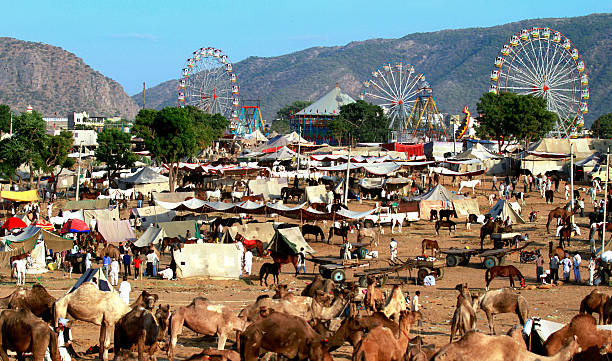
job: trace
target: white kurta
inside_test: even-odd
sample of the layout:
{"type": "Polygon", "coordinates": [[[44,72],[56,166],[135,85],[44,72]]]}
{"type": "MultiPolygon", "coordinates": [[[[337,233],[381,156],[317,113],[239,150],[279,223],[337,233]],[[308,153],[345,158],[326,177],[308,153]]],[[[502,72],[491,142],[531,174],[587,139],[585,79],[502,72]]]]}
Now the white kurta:
{"type": "Polygon", "coordinates": [[[252,266],[253,260],[253,256],[252,252],[248,251],[244,253],[244,270],[247,275],[250,275],[251,273],[252,266]]]}
{"type": "Polygon", "coordinates": [[[120,285],[119,286],[119,295],[122,300],[125,304],[129,305],[130,299],[131,286],[129,282],[127,281],[122,281],[120,285]]]}

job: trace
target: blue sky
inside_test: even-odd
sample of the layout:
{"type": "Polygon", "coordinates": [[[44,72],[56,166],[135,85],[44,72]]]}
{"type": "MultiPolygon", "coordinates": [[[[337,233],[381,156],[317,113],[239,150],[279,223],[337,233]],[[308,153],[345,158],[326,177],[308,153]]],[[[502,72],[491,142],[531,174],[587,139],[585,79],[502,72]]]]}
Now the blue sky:
{"type": "Polygon", "coordinates": [[[329,0],[285,1],[255,0],[213,1],[202,0],[180,1],[137,0],[59,0],[4,1],[0,27],[4,30],[0,35],[59,46],[74,53],[95,69],[121,83],[130,96],[141,90],[143,80],[150,86],[177,77],[187,57],[196,49],[209,46],[220,48],[235,62],[250,56],[275,56],[315,46],[342,45],[352,41],[374,38],[397,38],[411,33],[470,27],[486,27],[531,18],[580,16],[598,12],[612,12],[612,0],[571,0],[539,1],[527,0],[503,1],[413,0],[339,1],[329,0]]]}

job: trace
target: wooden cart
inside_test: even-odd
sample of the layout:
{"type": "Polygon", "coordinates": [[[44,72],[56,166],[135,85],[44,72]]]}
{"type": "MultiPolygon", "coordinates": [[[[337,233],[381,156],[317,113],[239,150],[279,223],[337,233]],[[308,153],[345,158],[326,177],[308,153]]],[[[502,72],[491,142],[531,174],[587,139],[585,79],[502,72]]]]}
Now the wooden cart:
{"type": "Polygon", "coordinates": [[[444,275],[445,262],[439,259],[434,261],[418,259],[409,259],[405,261],[392,264],[388,267],[378,268],[371,268],[363,271],[355,272],[354,275],[358,280],[359,285],[362,287],[367,287],[367,278],[370,277],[376,279],[382,286],[388,282],[390,276],[395,275],[397,279],[401,278],[400,273],[404,271],[408,272],[408,278],[413,278],[415,279],[415,283],[422,284],[425,277],[431,274],[433,274],[436,279],[442,279],[444,275]],[[416,270],[414,277],[412,274],[412,270],[416,270]]]}
{"type": "Polygon", "coordinates": [[[513,253],[518,252],[525,248],[534,242],[526,242],[523,246],[515,248],[511,248],[493,249],[484,251],[479,254],[483,266],[488,269],[499,265],[503,265],[506,256],[513,253]]]}
{"type": "Polygon", "coordinates": [[[346,279],[346,270],[352,268],[362,268],[369,267],[372,260],[362,261],[358,259],[352,260],[345,260],[329,257],[324,258],[309,258],[310,261],[319,265],[319,272],[323,278],[330,279],[336,283],[343,283],[346,279]]]}
{"type": "Polygon", "coordinates": [[[446,250],[441,250],[441,253],[446,254],[446,266],[450,267],[454,267],[460,265],[465,265],[469,264],[470,258],[479,254],[483,251],[482,250],[462,248],[451,248],[446,250]]]}

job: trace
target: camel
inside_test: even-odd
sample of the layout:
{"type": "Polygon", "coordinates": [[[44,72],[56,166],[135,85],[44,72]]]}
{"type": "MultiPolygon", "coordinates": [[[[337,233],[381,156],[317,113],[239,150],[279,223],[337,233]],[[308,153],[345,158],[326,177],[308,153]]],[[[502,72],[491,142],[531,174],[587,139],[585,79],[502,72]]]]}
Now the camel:
{"type": "Polygon", "coordinates": [[[118,293],[112,287],[110,291],[100,291],[97,286],[91,283],[85,283],[72,292],[65,295],[56,301],[54,307],[54,325],[57,326],[59,318],[65,318],[68,313],[76,319],[102,326],[100,327],[100,347],[99,358],[105,361],[108,361],[108,351],[110,347],[111,337],[116,322],[124,315],[130,311],[130,307],[120,298],[118,293]]]}
{"type": "Polygon", "coordinates": [[[329,338],[328,346],[330,351],[333,351],[339,348],[347,341],[354,347],[358,345],[366,333],[378,326],[383,326],[391,331],[396,339],[399,337],[399,325],[390,319],[381,312],[375,312],[374,314],[367,316],[353,316],[346,318],[342,321],[340,326],[329,338]]]}
{"type": "Polygon", "coordinates": [[[513,292],[508,287],[496,290],[488,291],[480,295],[472,295],[472,305],[475,312],[478,312],[479,308],[486,314],[491,334],[495,334],[495,329],[493,323],[493,317],[495,314],[506,313],[516,313],[519,319],[520,324],[523,326],[528,318],[528,307],[526,299],[522,296],[513,292]]]}
{"type": "Polygon", "coordinates": [[[43,286],[35,283],[30,290],[24,287],[19,287],[9,295],[3,298],[0,298],[0,309],[28,309],[36,316],[40,317],[47,322],[51,321],[52,315],[52,308],[56,300],[55,297],[51,296],[43,286]]]}
{"type": "Polygon", "coordinates": [[[240,337],[240,359],[246,361],[257,361],[260,355],[267,351],[274,352],[287,358],[298,361],[332,361],[332,360],[323,337],[313,330],[307,322],[302,318],[278,312],[273,312],[249,326],[240,337]]]}
{"type": "Polygon", "coordinates": [[[321,275],[317,274],[311,283],[306,286],[303,290],[301,294],[303,296],[307,296],[314,297],[318,289],[326,293],[330,293],[334,288],[334,282],[328,279],[324,279],[321,275]]]}
{"type": "Polygon", "coordinates": [[[557,207],[550,211],[548,215],[548,219],[546,225],[547,233],[549,233],[549,226],[552,220],[552,219],[563,218],[561,219],[566,219],[571,216],[575,214],[575,212],[571,212],[566,209],[561,207],[557,207]]]}
{"type": "Polygon", "coordinates": [[[459,332],[465,336],[469,330],[474,329],[476,324],[476,313],[469,301],[469,296],[464,295],[467,293],[469,295],[469,291],[466,286],[458,295],[456,308],[451,323],[451,327],[450,342],[452,342],[456,332],[459,332]]]}
{"type": "Polygon", "coordinates": [[[569,324],[565,325],[564,327],[550,335],[544,344],[544,348],[545,354],[550,356],[558,352],[567,341],[576,339],[581,349],[572,359],[576,361],[582,360],[587,361],[608,360],[607,353],[612,351],[612,331],[597,329],[597,325],[595,320],[591,315],[579,314],[572,318],[569,324]]]}
{"type": "Polygon", "coordinates": [[[368,286],[367,284],[367,290],[364,302],[364,305],[367,311],[372,312],[376,311],[382,307],[384,301],[383,294],[381,289],[376,287],[376,279],[369,277],[367,279],[368,286]]]}
{"type": "Polygon", "coordinates": [[[231,350],[219,350],[211,348],[203,349],[202,352],[193,355],[184,361],[201,361],[205,360],[216,361],[240,361],[240,355],[238,352],[231,350]]]}
{"type": "MultiPolygon", "coordinates": [[[[178,337],[182,333],[183,325],[197,333],[205,335],[218,335],[218,349],[223,351],[229,333],[233,331],[241,332],[245,330],[247,325],[246,321],[236,317],[228,307],[221,305],[211,303],[208,299],[201,297],[195,297],[189,305],[180,307],[173,313],[170,319],[170,344],[167,352],[169,361],[173,360],[178,337]]],[[[237,333],[237,343],[239,338],[237,333]]]]}
{"type": "Polygon", "coordinates": [[[130,308],[141,307],[149,310],[152,311],[158,299],[158,295],[156,294],[152,294],[145,290],[143,290],[136,300],[130,305],[130,308]]]}
{"type": "Polygon", "coordinates": [[[20,310],[4,310],[0,315],[0,356],[3,361],[9,361],[7,351],[10,350],[17,352],[17,360],[24,360],[23,352],[31,352],[34,361],[43,361],[45,358],[45,352],[49,349],[52,361],[60,361],[60,356],[58,348],[58,334],[49,328],[48,324],[36,317],[33,313],[26,309],[20,310]]]}
{"type": "Polygon", "coordinates": [[[374,229],[365,227],[360,227],[358,231],[357,238],[357,242],[362,242],[366,239],[369,239],[371,243],[372,242],[376,240],[376,233],[374,229]]]}
{"type": "Polygon", "coordinates": [[[159,324],[150,310],[142,307],[135,307],[121,318],[115,325],[114,334],[114,348],[115,360],[119,360],[122,349],[130,351],[135,345],[137,348],[139,361],[143,361],[145,351],[151,360],[156,360],[154,355],[158,348],[159,332],[160,331],[159,324]]]}
{"type": "Polygon", "coordinates": [[[101,248],[99,246],[97,253],[98,258],[102,258],[108,255],[112,260],[114,258],[119,261],[119,265],[120,271],[121,272],[123,261],[122,263],[121,258],[120,259],[121,254],[119,250],[115,245],[108,243],[108,244],[101,248]]]}
{"type": "Polygon", "coordinates": [[[606,303],[610,301],[610,296],[601,292],[600,290],[594,289],[581,301],[580,308],[579,312],[591,315],[595,313],[599,314],[598,324],[602,324],[607,320],[609,316],[605,311],[605,307],[606,303]]]}
{"type": "Polygon", "coordinates": [[[383,310],[382,310],[386,317],[393,319],[394,321],[399,322],[400,314],[401,310],[406,310],[407,306],[405,298],[399,285],[395,285],[385,303],[383,310]]]}
{"type": "Polygon", "coordinates": [[[374,328],[364,337],[354,351],[352,361],[402,361],[410,339],[409,335],[412,324],[418,319],[420,319],[420,313],[402,310],[399,319],[399,325],[400,333],[397,339],[391,330],[381,325],[374,328]]]}
{"type": "Polygon", "coordinates": [[[473,330],[467,333],[458,341],[447,345],[441,348],[431,359],[431,361],[567,361],[571,360],[573,355],[579,352],[580,348],[577,341],[573,340],[566,346],[560,349],[554,356],[548,357],[532,353],[527,350],[525,343],[522,339],[519,332],[515,332],[510,336],[506,335],[496,336],[486,335],[473,330]]]}

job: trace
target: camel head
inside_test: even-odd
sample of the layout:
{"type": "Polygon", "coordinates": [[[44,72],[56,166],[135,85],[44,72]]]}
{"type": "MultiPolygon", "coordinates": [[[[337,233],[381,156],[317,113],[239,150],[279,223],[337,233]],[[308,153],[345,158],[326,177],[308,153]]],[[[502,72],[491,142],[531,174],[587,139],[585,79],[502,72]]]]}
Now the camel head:
{"type": "Polygon", "coordinates": [[[149,310],[153,310],[156,302],[157,302],[158,298],[159,298],[157,294],[152,294],[145,290],[143,290],[141,295],[144,303],[144,307],[149,310]]]}
{"type": "Polygon", "coordinates": [[[318,339],[320,338],[316,338],[311,340],[309,347],[309,360],[318,361],[333,361],[328,349],[327,345],[329,340],[325,338],[318,339]]]}
{"type": "Polygon", "coordinates": [[[480,305],[486,294],[487,293],[480,292],[472,295],[471,296],[471,300],[472,308],[474,309],[474,313],[475,312],[479,311],[480,305]]]}
{"type": "Polygon", "coordinates": [[[158,341],[164,340],[167,336],[168,327],[171,314],[169,304],[165,305],[159,305],[155,313],[155,317],[157,321],[159,326],[158,341]]]}
{"type": "Polygon", "coordinates": [[[276,285],[274,289],[276,293],[275,294],[276,297],[279,298],[283,298],[290,293],[287,284],[278,284],[280,285],[276,285]]]}

